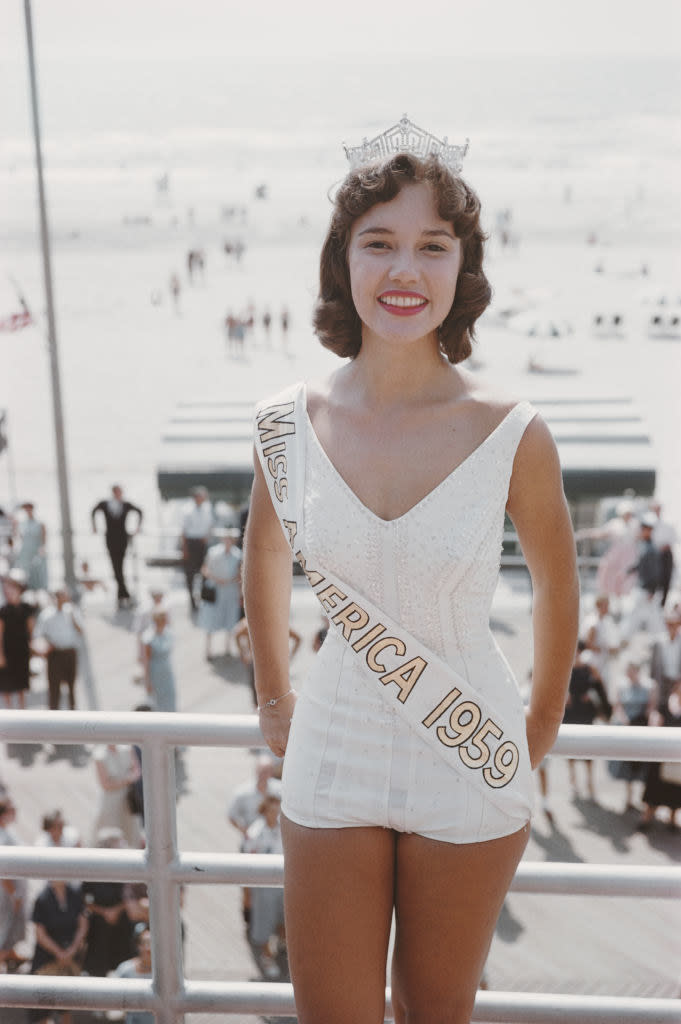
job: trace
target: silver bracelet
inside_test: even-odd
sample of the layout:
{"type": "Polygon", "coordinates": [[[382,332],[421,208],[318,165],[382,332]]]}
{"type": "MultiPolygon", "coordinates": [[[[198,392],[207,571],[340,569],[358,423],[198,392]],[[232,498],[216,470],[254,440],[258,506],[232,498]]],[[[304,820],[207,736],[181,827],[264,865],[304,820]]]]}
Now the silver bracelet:
{"type": "Polygon", "coordinates": [[[257,712],[260,712],[264,710],[269,707],[273,707],[275,706],[286,697],[295,692],[296,691],[292,688],[282,695],[276,698],[273,698],[265,702],[263,705],[256,708],[257,712]]]}

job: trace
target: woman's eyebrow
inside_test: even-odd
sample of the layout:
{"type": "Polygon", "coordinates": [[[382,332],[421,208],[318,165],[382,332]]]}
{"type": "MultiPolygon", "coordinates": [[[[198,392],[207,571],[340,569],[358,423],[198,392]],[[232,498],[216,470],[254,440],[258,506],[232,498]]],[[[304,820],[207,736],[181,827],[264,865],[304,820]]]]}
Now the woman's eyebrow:
{"type": "MultiPolygon", "coordinates": [[[[393,235],[394,231],[389,228],[377,226],[370,226],[358,232],[358,237],[368,234],[393,235]]],[[[431,237],[440,236],[445,236],[453,240],[457,240],[453,232],[443,228],[427,229],[421,233],[425,236],[431,237]]]]}

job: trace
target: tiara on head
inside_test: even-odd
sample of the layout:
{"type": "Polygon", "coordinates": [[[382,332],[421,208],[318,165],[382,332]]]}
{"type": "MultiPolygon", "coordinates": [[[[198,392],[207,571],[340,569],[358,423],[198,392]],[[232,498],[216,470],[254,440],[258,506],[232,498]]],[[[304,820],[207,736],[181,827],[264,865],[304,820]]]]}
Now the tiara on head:
{"type": "Polygon", "coordinates": [[[406,152],[422,158],[435,154],[451,171],[457,174],[461,171],[469,143],[468,138],[463,145],[450,145],[446,136],[441,140],[413,124],[405,114],[399,122],[371,140],[364,138],[361,145],[353,147],[344,146],[347,158],[352,169],[396,153],[406,152]]]}

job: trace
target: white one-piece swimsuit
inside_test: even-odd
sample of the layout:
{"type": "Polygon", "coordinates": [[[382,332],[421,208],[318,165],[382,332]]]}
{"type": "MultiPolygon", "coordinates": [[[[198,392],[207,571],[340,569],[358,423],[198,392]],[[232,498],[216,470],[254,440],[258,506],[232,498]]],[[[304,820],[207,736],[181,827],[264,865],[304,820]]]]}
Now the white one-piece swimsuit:
{"type": "Polygon", "coordinates": [[[505,511],[514,456],[523,433],[536,411],[525,401],[513,407],[494,431],[439,485],[401,517],[386,522],[366,508],[340,476],[323,449],[305,411],[301,428],[306,434],[302,527],[307,565],[322,564],[402,626],[479,691],[504,721],[512,723],[519,739],[521,788],[505,808],[497,790],[493,801],[435,754],[404,718],[396,701],[388,704],[340,633],[331,628],[297,700],[283,769],[283,813],[294,822],[314,828],[380,826],[454,843],[476,842],[506,836],[522,828],[531,815],[533,787],[525,734],[523,705],[515,679],[489,628],[490,609],[499,571],[505,511]]]}

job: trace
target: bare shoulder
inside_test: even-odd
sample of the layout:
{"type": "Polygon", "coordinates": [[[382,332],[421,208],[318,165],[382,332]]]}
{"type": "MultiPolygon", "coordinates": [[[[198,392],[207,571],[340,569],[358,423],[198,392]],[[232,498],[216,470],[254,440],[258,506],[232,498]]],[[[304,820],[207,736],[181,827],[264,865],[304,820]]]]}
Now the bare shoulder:
{"type": "Polygon", "coordinates": [[[542,416],[537,413],[531,419],[520,440],[515,456],[510,484],[507,508],[512,515],[529,504],[536,509],[543,508],[546,513],[554,504],[561,504],[565,502],[560,462],[556,444],[550,430],[542,416]]]}
{"type": "Polygon", "coordinates": [[[490,433],[497,428],[516,406],[520,404],[520,400],[516,397],[490,387],[473,376],[470,372],[459,370],[461,378],[462,388],[457,400],[461,405],[461,409],[476,422],[484,433],[490,433]]]}
{"type": "Polygon", "coordinates": [[[323,414],[331,405],[344,405],[342,382],[342,373],[340,382],[338,369],[325,378],[317,378],[305,381],[305,392],[307,412],[313,421],[318,414],[323,414]]]}

